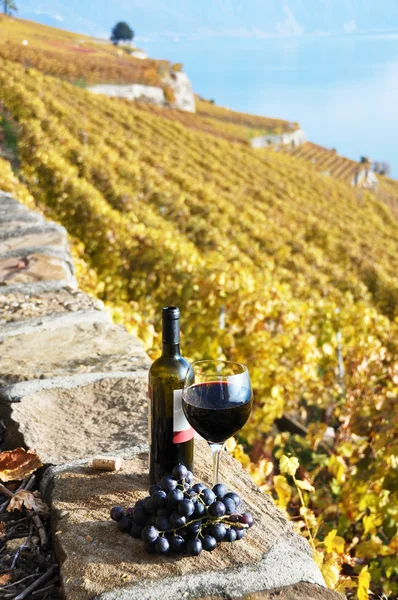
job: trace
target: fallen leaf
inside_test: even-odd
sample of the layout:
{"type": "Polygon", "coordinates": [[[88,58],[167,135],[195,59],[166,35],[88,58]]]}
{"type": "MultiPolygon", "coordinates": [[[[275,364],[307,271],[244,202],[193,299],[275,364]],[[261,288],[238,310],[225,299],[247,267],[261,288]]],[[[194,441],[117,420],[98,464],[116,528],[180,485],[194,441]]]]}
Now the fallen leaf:
{"type": "Polygon", "coordinates": [[[5,573],[7,574],[0,575],[0,586],[5,585],[10,582],[10,581],[12,577],[13,576],[9,573],[5,573]]]}
{"type": "Polygon", "coordinates": [[[17,492],[10,501],[7,511],[10,512],[15,510],[22,511],[24,506],[27,510],[34,510],[38,515],[47,516],[49,515],[49,506],[38,497],[31,492],[26,490],[22,490],[17,492]]]}
{"type": "Polygon", "coordinates": [[[24,479],[33,473],[37,469],[42,466],[41,461],[35,450],[26,450],[22,448],[16,448],[15,450],[0,452],[0,480],[4,482],[24,479]]]}
{"type": "Polygon", "coordinates": [[[6,524],[4,522],[0,522],[0,535],[4,533],[6,529],[6,524]]]}

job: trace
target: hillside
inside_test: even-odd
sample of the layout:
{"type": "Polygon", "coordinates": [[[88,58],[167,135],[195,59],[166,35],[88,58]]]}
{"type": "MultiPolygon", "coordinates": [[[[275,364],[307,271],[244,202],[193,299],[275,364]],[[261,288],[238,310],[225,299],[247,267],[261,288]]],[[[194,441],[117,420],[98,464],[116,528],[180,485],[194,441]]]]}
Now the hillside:
{"type": "MultiPolygon", "coordinates": [[[[166,60],[142,59],[135,58],[132,49],[122,46],[116,47],[104,41],[31,22],[0,15],[0,55],[3,59],[15,61],[27,67],[34,67],[46,74],[56,76],[83,87],[88,85],[108,83],[117,84],[127,84],[136,83],[164,88],[168,86],[167,77],[174,69],[179,70],[182,65],[172,65],[166,60]]],[[[247,144],[251,138],[262,134],[289,131],[297,125],[282,120],[244,114],[215,105],[196,96],[197,115],[191,118],[183,112],[175,111],[165,117],[179,120],[196,130],[205,131],[219,137],[247,144]]]]}
{"type": "MultiPolygon", "coordinates": [[[[317,531],[321,548],[328,532],[338,530],[350,547],[345,558],[328,550],[324,562],[338,570],[345,559],[348,573],[357,575],[365,562],[370,565],[375,591],[380,593],[392,572],[397,538],[394,507],[398,499],[394,467],[397,449],[398,339],[398,232],[393,214],[365,190],[361,199],[350,185],[319,174],[311,164],[282,153],[259,152],[242,143],[232,143],[186,124],[163,111],[95,95],[61,80],[4,59],[0,60],[0,100],[17,134],[20,169],[26,188],[14,179],[5,162],[0,163],[0,184],[32,202],[29,192],[46,215],[64,224],[73,238],[81,285],[105,300],[114,316],[139,334],[154,356],[159,346],[158,314],[162,304],[179,304],[183,312],[184,352],[192,359],[222,355],[249,365],[255,392],[255,410],[234,451],[259,485],[289,511],[304,534],[317,531]],[[299,511],[297,496],[278,469],[278,460],[284,452],[299,456],[304,476],[318,489],[312,496],[305,490],[308,512],[299,511]],[[303,422],[305,436],[275,428],[275,420],[287,414],[303,422]],[[335,437],[325,451],[324,433],[331,427],[335,437]],[[219,312],[225,310],[226,328],[219,330],[219,312]],[[345,375],[337,377],[339,357],[344,359],[345,375]]],[[[199,110],[199,118],[215,119],[209,106],[199,110]]],[[[253,120],[243,126],[257,126],[253,120]]]]}
{"type": "Polygon", "coordinates": [[[120,47],[116,47],[109,43],[103,43],[90,37],[65,31],[28,21],[0,15],[0,57],[18,62],[29,67],[33,67],[47,74],[57,76],[80,85],[111,82],[120,84],[133,82],[149,85],[161,86],[164,75],[170,71],[171,66],[169,61],[135,58],[130,49],[120,47]]]}

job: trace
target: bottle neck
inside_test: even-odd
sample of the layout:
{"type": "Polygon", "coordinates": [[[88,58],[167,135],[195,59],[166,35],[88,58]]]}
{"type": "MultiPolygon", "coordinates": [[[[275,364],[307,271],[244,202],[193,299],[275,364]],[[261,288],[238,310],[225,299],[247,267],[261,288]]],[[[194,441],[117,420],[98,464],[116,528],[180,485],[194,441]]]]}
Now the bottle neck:
{"type": "Polygon", "coordinates": [[[172,357],[176,357],[180,356],[180,343],[170,343],[163,341],[162,342],[162,356],[172,357]]]}

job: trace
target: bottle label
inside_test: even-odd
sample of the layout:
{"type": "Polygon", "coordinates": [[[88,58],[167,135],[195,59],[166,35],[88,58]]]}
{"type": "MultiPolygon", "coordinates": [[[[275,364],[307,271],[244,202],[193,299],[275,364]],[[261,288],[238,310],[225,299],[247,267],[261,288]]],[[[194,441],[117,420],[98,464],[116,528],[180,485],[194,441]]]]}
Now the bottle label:
{"type": "Polygon", "coordinates": [[[187,420],[183,411],[182,404],[182,390],[174,390],[173,401],[173,443],[176,444],[186,442],[194,438],[194,430],[189,424],[187,420]]]}

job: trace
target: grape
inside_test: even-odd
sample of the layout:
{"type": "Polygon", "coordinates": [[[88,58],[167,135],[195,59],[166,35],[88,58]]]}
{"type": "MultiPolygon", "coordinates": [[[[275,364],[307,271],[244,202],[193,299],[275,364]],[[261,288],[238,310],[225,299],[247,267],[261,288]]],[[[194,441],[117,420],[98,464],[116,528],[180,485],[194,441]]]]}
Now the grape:
{"type": "Polygon", "coordinates": [[[197,483],[193,485],[192,488],[195,492],[199,493],[207,487],[202,483],[197,483]]]}
{"type": "Polygon", "coordinates": [[[131,528],[132,522],[130,518],[126,516],[124,516],[117,522],[117,526],[120,531],[124,533],[129,533],[131,528]]]}
{"type": "Polygon", "coordinates": [[[191,516],[193,514],[195,507],[194,503],[191,500],[185,499],[178,503],[177,508],[178,513],[182,516],[187,517],[191,516]]]}
{"type": "Polygon", "coordinates": [[[188,470],[186,475],[185,477],[185,481],[190,485],[192,484],[194,477],[192,472],[188,470]]]}
{"type": "Polygon", "coordinates": [[[204,535],[202,541],[202,546],[205,551],[211,552],[216,548],[217,544],[216,540],[213,536],[209,535],[204,535]]]}
{"type": "Polygon", "coordinates": [[[152,484],[149,489],[149,493],[151,496],[157,491],[163,490],[162,489],[162,487],[158,484],[154,483],[156,484],[152,484]]]}
{"type": "Polygon", "coordinates": [[[135,538],[141,538],[141,536],[143,528],[142,526],[134,522],[133,522],[131,526],[130,535],[135,538]]]}
{"type": "Polygon", "coordinates": [[[165,475],[161,480],[161,486],[163,490],[167,493],[173,490],[177,487],[177,481],[170,475],[165,475]]]}
{"type": "Polygon", "coordinates": [[[153,497],[148,496],[144,501],[144,507],[147,513],[152,515],[155,514],[157,509],[152,498],[153,497]]]}
{"type": "Polygon", "coordinates": [[[110,513],[111,519],[115,521],[118,521],[123,518],[125,514],[123,508],[120,506],[115,506],[111,509],[110,513]]]}
{"type": "Polygon", "coordinates": [[[187,469],[184,465],[180,464],[180,465],[175,466],[172,471],[172,474],[174,478],[178,480],[182,480],[186,478],[188,473],[187,469]]]}
{"type": "Polygon", "coordinates": [[[158,537],[154,545],[156,553],[163,554],[163,553],[167,553],[170,549],[170,544],[167,538],[165,537],[158,537]]]}
{"type": "Polygon", "coordinates": [[[200,496],[206,506],[208,506],[213,503],[216,499],[216,497],[214,493],[211,489],[207,488],[206,488],[201,491],[200,496]]]}
{"type": "Polygon", "coordinates": [[[128,517],[133,518],[133,513],[135,506],[133,507],[131,506],[127,508],[125,512],[126,516],[130,516],[128,517]]]}
{"type": "Polygon", "coordinates": [[[226,533],[226,528],[224,524],[222,523],[215,523],[210,526],[209,530],[211,535],[217,540],[215,541],[221,541],[224,537],[226,533]]]}
{"type": "Polygon", "coordinates": [[[163,516],[169,517],[172,511],[172,508],[170,507],[164,507],[166,508],[161,508],[157,509],[157,513],[156,513],[158,517],[163,516]]]}
{"type": "Polygon", "coordinates": [[[160,490],[153,493],[152,498],[152,502],[156,509],[165,507],[167,503],[167,494],[162,490],[160,490]]]}
{"type": "Polygon", "coordinates": [[[236,509],[236,507],[235,503],[232,498],[223,498],[223,500],[222,501],[225,507],[225,514],[230,515],[232,515],[236,509]]]}
{"type": "Polygon", "coordinates": [[[189,537],[189,533],[188,532],[187,527],[183,527],[178,529],[178,535],[180,535],[184,540],[188,538],[189,537]]]}
{"type": "Polygon", "coordinates": [[[214,502],[209,506],[207,510],[209,515],[216,518],[219,518],[225,515],[226,509],[225,505],[221,501],[217,501],[215,502],[214,502]]]}
{"type": "Polygon", "coordinates": [[[172,526],[176,529],[185,525],[186,521],[186,517],[181,515],[176,512],[173,512],[170,518],[172,526]]]}
{"type": "Polygon", "coordinates": [[[197,494],[193,489],[189,488],[187,489],[186,489],[184,493],[184,497],[193,501],[194,502],[196,502],[198,494],[197,496],[197,494]]]}
{"type": "Polygon", "coordinates": [[[245,534],[245,529],[239,528],[237,528],[233,527],[236,533],[236,540],[239,540],[243,538],[245,534]]]}
{"type": "Polygon", "coordinates": [[[191,539],[186,542],[186,548],[188,555],[193,556],[198,556],[202,550],[202,544],[200,540],[198,539],[191,539]]]}
{"type": "Polygon", "coordinates": [[[148,517],[148,513],[146,511],[144,507],[141,506],[137,508],[134,508],[133,515],[134,521],[138,524],[145,525],[147,521],[148,517]]]}
{"type": "Polygon", "coordinates": [[[147,553],[154,554],[156,552],[154,543],[147,543],[147,541],[144,545],[144,547],[147,553]]]}
{"type": "Polygon", "coordinates": [[[178,505],[176,504],[184,499],[184,494],[181,489],[176,489],[171,491],[170,491],[167,496],[168,502],[173,506],[178,505]]]}
{"type": "Polygon", "coordinates": [[[180,535],[174,535],[170,538],[169,543],[170,541],[170,547],[171,551],[175,552],[179,552],[182,553],[185,549],[185,542],[184,538],[180,535]]]}
{"type": "Polygon", "coordinates": [[[186,526],[187,534],[188,532],[189,536],[193,536],[196,537],[196,535],[200,532],[201,528],[201,523],[199,522],[193,522],[186,526]]]}
{"type": "Polygon", "coordinates": [[[221,499],[226,495],[227,491],[226,487],[222,484],[217,484],[213,487],[213,491],[216,495],[218,499],[221,499]]]}
{"type": "Polygon", "coordinates": [[[153,543],[157,540],[159,536],[159,532],[158,529],[153,526],[146,526],[142,531],[141,537],[143,541],[149,543],[153,543]]]}
{"type": "Polygon", "coordinates": [[[226,533],[223,539],[224,542],[233,542],[236,540],[237,536],[235,529],[231,528],[226,529],[226,533]]]}
{"type": "Polygon", "coordinates": [[[231,498],[235,503],[236,507],[240,506],[241,500],[239,496],[236,492],[228,492],[224,497],[224,499],[229,498],[231,498]]]}
{"type": "Polygon", "coordinates": [[[158,530],[165,531],[171,529],[171,524],[170,519],[166,516],[158,516],[156,520],[155,524],[158,530]]]}
{"type": "Polygon", "coordinates": [[[200,502],[196,502],[195,504],[195,508],[192,516],[196,519],[204,516],[206,512],[206,509],[204,505],[200,502]]]}
{"type": "Polygon", "coordinates": [[[239,521],[240,523],[248,525],[249,528],[252,527],[252,526],[254,522],[253,516],[249,513],[245,512],[247,513],[243,513],[239,518],[239,521]]]}
{"type": "Polygon", "coordinates": [[[139,499],[135,504],[133,508],[143,507],[144,503],[144,500],[143,499],[139,499]]]}
{"type": "Polygon", "coordinates": [[[236,513],[232,513],[234,514],[229,515],[228,521],[237,523],[238,521],[239,523],[240,515],[241,514],[236,513]]]}

